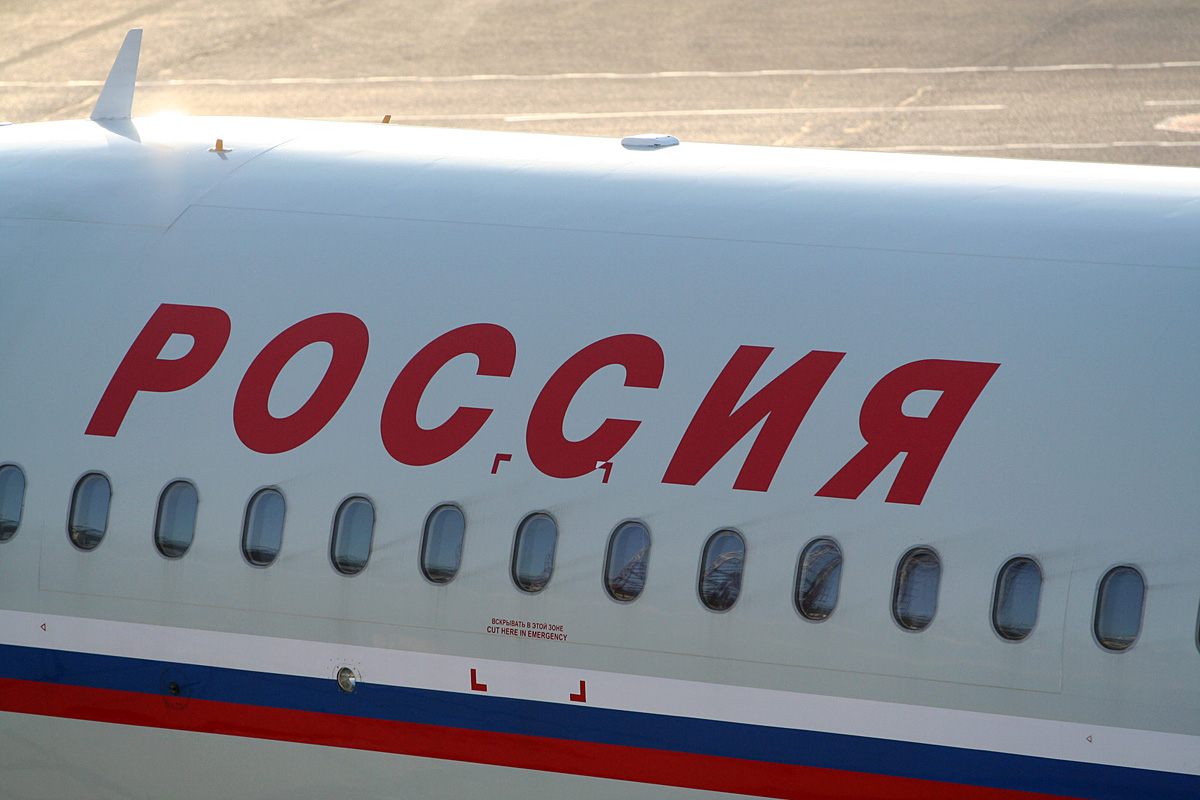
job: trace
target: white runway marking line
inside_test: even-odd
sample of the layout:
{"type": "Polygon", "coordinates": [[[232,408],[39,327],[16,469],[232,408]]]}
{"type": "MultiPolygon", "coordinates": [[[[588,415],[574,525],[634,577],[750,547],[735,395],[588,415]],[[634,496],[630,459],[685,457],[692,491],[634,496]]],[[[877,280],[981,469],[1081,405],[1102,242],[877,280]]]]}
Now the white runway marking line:
{"type": "Polygon", "coordinates": [[[599,119],[637,118],[666,118],[692,116],[706,117],[717,116],[748,116],[802,114],[836,114],[910,112],[967,112],[1004,110],[1006,105],[945,105],[913,106],[904,106],[747,108],[737,109],[696,109],[592,112],[556,112],[521,114],[505,114],[501,113],[473,114],[392,115],[392,122],[441,121],[487,121],[520,122],[599,119]]]}
{"type": "Polygon", "coordinates": [[[875,148],[849,148],[851,149],[881,152],[974,152],[1042,149],[1051,150],[1089,150],[1115,148],[1146,147],[1182,148],[1191,147],[1200,147],[1200,141],[1117,141],[1119,142],[1081,143],[1013,143],[989,145],[909,145],[875,148]]]}
{"type": "MultiPolygon", "coordinates": [[[[536,82],[588,80],[650,80],[707,78],[714,79],[776,77],[829,77],[850,76],[1050,72],[1200,69],[1200,61],[1179,61],[1129,64],[1102,63],[1017,66],[879,67],[835,69],[775,69],[732,71],[665,71],[641,73],[564,73],[527,75],[511,74],[487,74],[448,76],[370,76],[331,78],[311,77],[288,77],[237,79],[214,78],[151,80],[137,81],[142,88],[199,86],[245,87],[287,85],[329,85],[333,86],[390,83],[413,83],[422,84],[486,82],[491,81],[536,82]]],[[[72,81],[0,81],[0,88],[66,88],[103,86],[103,80],[76,80],[72,81]]]]}
{"type": "Polygon", "coordinates": [[[1188,106],[1196,106],[1200,105],[1200,99],[1185,99],[1183,100],[1151,100],[1143,101],[1143,105],[1150,107],[1188,106]]]}

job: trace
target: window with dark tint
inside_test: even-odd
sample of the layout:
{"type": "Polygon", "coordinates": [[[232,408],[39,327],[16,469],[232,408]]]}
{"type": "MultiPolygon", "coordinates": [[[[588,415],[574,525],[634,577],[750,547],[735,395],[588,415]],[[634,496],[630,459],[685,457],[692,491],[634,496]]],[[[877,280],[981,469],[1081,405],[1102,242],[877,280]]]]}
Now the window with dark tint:
{"type": "Polygon", "coordinates": [[[1042,573],[1037,563],[1026,556],[1009,560],[1001,570],[997,578],[992,613],[993,627],[1001,637],[1013,641],[1023,640],[1030,634],[1036,624],[1042,583],[1042,573]]]}
{"type": "Polygon", "coordinates": [[[920,631],[928,627],[932,621],[936,611],[941,571],[940,559],[935,552],[928,548],[916,548],[907,552],[897,568],[893,600],[893,615],[897,623],[907,630],[920,631]]]}
{"type": "Polygon", "coordinates": [[[833,612],[838,600],[842,562],[842,554],[838,545],[830,539],[816,539],[808,544],[801,553],[795,588],[795,604],[798,611],[808,620],[821,621],[829,617],[833,612]]]}
{"type": "Polygon", "coordinates": [[[650,538],[647,529],[639,522],[632,521],[621,524],[610,536],[605,565],[605,588],[612,598],[622,601],[632,601],[641,595],[645,585],[650,545],[650,538]]]}
{"type": "Polygon", "coordinates": [[[23,507],[23,499],[25,488],[25,477],[20,468],[11,464],[0,466],[0,541],[6,541],[12,538],[16,533],[20,524],[23,507]]]}
{"type": "Polygon", "coordinates": [[[1198,650],[1200,650],[1200,613],[1199,611],[1197,617],[1196,640],[1196,645],[1198,650]]]}
{"type": "Polygon", "coordinates": [[[340,573],[347,575],[356,575],[364,569],[369,559],[373,539],[374,511],[372,504],[364,497],[353,497],[344,501],[339,508],[335,517],[331,545],[331,559],[334,566],[340,573]]]}
{"type": "Polygon", "coordinates": [[[257,566],[268,566],[274,561],[280,550],[283,532],[285,512],[285,502],[281,493],[274,489],[263,489],[254,495],[246,509],[243,528],[242,545],[243,554],[250,563],[257,566]]]}
{"type": "Polygon", "coordinates": [[[512,563],[512,577],[521,590],[532,593],[541,592],[549,582],[553,571],[557,534],[557,526],[553,519],[544,513],[538,513],[529,516],[522,522],[518,530],[515,542],[512,563]]]}
{"type": "Polygon", "coordinates": [[[739,533],[728,529],[713,534],[706,543],[702,555],[702,563],[698,589],[701,602],[711,610],[718,611],[728,610],[735,604],[740,593],[745,556],[745,541],[739,533]]]}
{"type": "Polygon", "coordinates": [[[463,512],[456,506],[448,504],[435,508],[428,516],[425,523],[421,554],[421,569],[426,578],[436,583],[447,583],[453,579],[460,568],[465,534],[465,518],[463,512]]]}
{"type": "Polygon", "coordinates": [[[72,497],[68,529],[70,539],[79,549],[90,550],[98,546],[105,535],[111,494],[111,488],[107,477],[97,473],[89,473],[81,478],[76,485],[72,497]]]}
{"type": "Polygon", "coordinates": [[[1097,640],[1105,648],[1116,651],[1127,649],[1134,643],[1140,631],[1144,598],[1144,581],[1140,573],[1132,567],[1120,566],[1109,571],[1103,578],[1098,589],[1095,612],[1094,629],[1097,640]]]}
{"type": "Polygon", "coordinates": [[[159,551],[168,558],[178,558],[184,555],[190,547],[194,538],[198,500],[196,489],[189,481],[175,481],[168,485],[160,495],[155,528],[155,543],[159,551]]]}

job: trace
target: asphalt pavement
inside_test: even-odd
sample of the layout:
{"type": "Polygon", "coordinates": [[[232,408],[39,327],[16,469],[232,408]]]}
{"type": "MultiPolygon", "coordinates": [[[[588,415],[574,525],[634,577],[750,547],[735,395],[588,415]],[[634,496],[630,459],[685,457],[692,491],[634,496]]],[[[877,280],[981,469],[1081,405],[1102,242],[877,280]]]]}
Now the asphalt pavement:
{"type": "Polygon", "coordinates": [[[390,113],[393,123],[610,136],[663,131],[693,141],[1200,166],[1200,3],[1195,0],[948,0],[902,3],[879,0],[690,0],[411,0],[279,0],[118,2],[95,0],[0,0],[0,120],[19,122],[87,117],[127,28],[145,28],[135,115],[171,110],[200,115],[253,115],[376,121],[390,113]]]}

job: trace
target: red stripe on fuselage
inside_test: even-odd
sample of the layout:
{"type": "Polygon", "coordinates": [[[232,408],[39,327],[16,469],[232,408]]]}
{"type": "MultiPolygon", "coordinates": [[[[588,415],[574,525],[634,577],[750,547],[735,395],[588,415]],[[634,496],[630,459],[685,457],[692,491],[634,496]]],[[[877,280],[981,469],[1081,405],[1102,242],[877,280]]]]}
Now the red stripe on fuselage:
{"type": "Polygon", "coordinates": [[[822,800],[1062,800],[1058,796],[899,777],[572,740],[456,728],[193,699],[184,702],[175,697],[0,678],[0,711],[355,749],[776,798],[822,800]]]}

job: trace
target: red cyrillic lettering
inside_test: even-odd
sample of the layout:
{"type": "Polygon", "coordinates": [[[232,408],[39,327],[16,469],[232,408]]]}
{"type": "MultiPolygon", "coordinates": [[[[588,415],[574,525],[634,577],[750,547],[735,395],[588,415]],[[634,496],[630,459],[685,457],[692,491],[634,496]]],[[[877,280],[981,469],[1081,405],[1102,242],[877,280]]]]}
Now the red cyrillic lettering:
{"type": "Polygon", "coordinates": [[[664,369],[664,354],[658,343],[649,337],[635,334],[625,334],[605,338],[586,347],[567,360],[549,379],[533,405],[527,426],[526,443],[531,462],[544,474],[559,478],[578,477],[596,469],[598,463],[610,461],[628,441],[640,425],[641,421],[606,419],[594,433],[580,441],[567,440],[563,434],[563,424],[568,407],[584,382],[602,368],[613,365],[624,366],[626,371],[625,386],[636,388],[659,388],[664,369]]]}
{"type": "Polygon", "coordinates": [[[767,491],[787,449],[810,407],[845,353],[812,351],[796,362],[735,410],[735,405],[774,348],[742,345],[731,358],[700,405],[682,438],[663,478],[664,483],[695,485],[723,456],[761,421],[765,421],[734,484],[735,489],[767,491]]]}
{"type": "Polygon", "coordinates": [[[308,318],[288,328],[269,342],[249,366],[239,386],[234,403],[234,426],[238,436],[247,447],[259,453],[274,454],[289,451],[305,443],[319,432],[341,407],[359,376],[367,354],[369,342],[368,330],[359,318],[343,313],[329,313],[308,318]],[[270,393],[279,375],[288,362],[304,348],[318,342],[326,342],[333,347],[332,359],[322,379],[308,400],[294,414],[281,418],[273,417],[268,408],[270,393]]]}
{"type": "Polygon", "coordinates": [[[943,360],[923,360],[901,366],[884,376],[868,394],[860,411],[860,430],[867,444],[817,492],[817,496],[856,499],[900,453],[907,453],[886,498],[889,503],[920,504],[945,453],[970,409],[1000,364],[943,360]],[[911,393],[924,390],[941,391],[941,395],[927,417],[909,417],[902,412],[902,403],[911,393]]]}
{"type": "Polygon", "coordinates": [[[436,373],[456,356],[473,353],[480,360],[476,375],[510,378],[515,363],[516,344],[511,332],[498,325],[481,323],[469,325],[447,332],[428,344],[411,359],[397,377],[386,398],[381,418],[381,437],[386,450],[396,461],[413,466],[425,466],[441,461],[461,449],[482,427],[492,413],[492,409],[460,407],[441,425],[432,429],[421,428],[415,416],[423,394],[436,373]]]}
{"type": "Polygon", "coordinates": [[[85,433],[98,436],[116,436],[137,392],[174,392],[189,387],[199,381],[214,365],[223,351],[231,332],[231,320],[224,311],[213,307],[161,304],[135,339],[110,381],[92,416],[85,433]],[[177,359],[163,359],[157,358],[173,334],[189,335],[194,341],[187,354],[177,359]]]}

